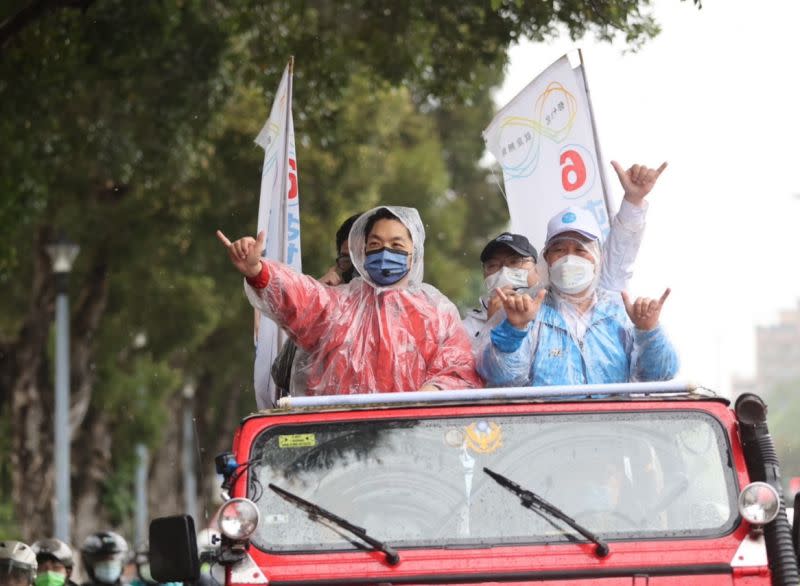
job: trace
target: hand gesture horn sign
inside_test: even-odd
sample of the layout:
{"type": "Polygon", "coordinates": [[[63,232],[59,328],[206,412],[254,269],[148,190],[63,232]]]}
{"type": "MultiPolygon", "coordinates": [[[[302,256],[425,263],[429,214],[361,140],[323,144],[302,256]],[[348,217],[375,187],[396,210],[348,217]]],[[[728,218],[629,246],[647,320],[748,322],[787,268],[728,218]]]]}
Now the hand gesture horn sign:
{"type": "Polygon", "coordinates": [[[523,329],[527,327],[528,323],[534,320],[542,304],[547,292],[545,289],[540,290],[534,299],[526,293],[520,294],[512,292],[507,293],[498,288],[494,290],[502,301],[509,323],[513,326],[519,329],[523,329]]]}
{"type": "Polygon", "coordinates": [[[612,161],[611,163],[625,192],[624,198],[637,206],[641,206],[641,203],[654,187],[657,180],[667,167],[667,162],[662,163],[656,170],[643,165],[635,164],[625,171],[618,161],[612,161]]]}
{"type": "Polygon", "coordinates": [[[224,234],[221,230],[217,230],[216,234],[222,245],[226,247],[232,264],[246,277],[255,277],[259,275],[261,271],[261,259],[265,244],[266,235],[265,231],[261,231],[255,239],[251,237],[244,237],[237,240],[232,243],[224,234]]]}
{"type": "Polygon", "coordinates": [[[638,298],[632,304],[627,292],[622,291],[621,295],[627,312],[631,320],[637,329],[648,331],[654,329],[658,324],[660,313],[664,303],[672,291],[668,287],[659,299],[646,298],[642,297],[638,298]]]}

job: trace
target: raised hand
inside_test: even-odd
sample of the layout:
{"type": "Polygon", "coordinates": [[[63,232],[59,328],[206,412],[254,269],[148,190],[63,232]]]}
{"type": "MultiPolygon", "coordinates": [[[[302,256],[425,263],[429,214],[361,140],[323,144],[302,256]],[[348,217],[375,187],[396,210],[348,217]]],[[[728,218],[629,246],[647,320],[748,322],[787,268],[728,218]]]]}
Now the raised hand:
{"type": "Polygon", "coordinates": [[[652,169],[646,166],[635,164],[626,171],[617,161],[611,161],[612,166],[616,172],[625,193],[624,198],[634,205],[641,206],[644,199],[653,188],[658,178],[667,167],[668,163],[664,161],[658,169],[652,169]]]}
{"type": "Polygon", "coordinates": [[[628,295],[625,291],[621,293],[624,305],[629,317],[637,329],[647,331],[654,329],[658,324],[660,313],[664,303],[671,292],[671,288],[667,288],[659,300],[639,297],[632,304],[628,295]]]}
{"type": "MultiPolygon", "coordinates": [[[[503,301],[501,297],[496,294],[492,295],[488,303],[487,312],[487,318],[491,318],[497,311],[503,307],[503,301]]],[[[513,286],[509,285],[502,288],[502,289],[507,295],[514,292],[513,286]]]]}
{"type": "Polygon", "coordinates": [[[519,329],[525,329],[529,322],[533,321],[538,313],[547,292],[545,289],[540,290],[535,298],[531,298],[527,293],[520,294],[512,293],[507,294],[503,290],[498,288],[496,291],[502,302],[507,315],[507,319],[511,325],[519,329]]]}
{"type": "Polygon", "coordinates": [[[261,271],[261,260],[266,238],[265,231],[260,232],[257,238],[247,237],[241,238],[232,243],[219,229],[216,234],[221,243],[226,247],[232,264],[246,277],[255,277],[259,275],[261,271]]]}

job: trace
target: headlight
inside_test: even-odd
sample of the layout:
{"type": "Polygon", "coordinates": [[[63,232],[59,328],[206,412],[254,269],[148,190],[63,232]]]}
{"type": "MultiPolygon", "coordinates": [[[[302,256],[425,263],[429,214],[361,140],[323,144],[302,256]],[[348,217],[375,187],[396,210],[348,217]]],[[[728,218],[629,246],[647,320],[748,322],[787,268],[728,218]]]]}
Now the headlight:
{"type": "Polygon", "coordinates": [[[774,520],[778,515],[780,504],[780,498],[778,493],[775,488],[764,482],[754,482],[747,485],[741,492],[738,499],[738,509],[743,518],[753,525],[764,525],[774,520]]]}
{"type": "Polygon", "coordinates": [[[218,520],[220,531],[227,537],[232,540],[239,541],[245,540],[256,530],[260,516],[257,506],[251,500],[244,498],[235,498],[228,501],[221,506],[218,520]]]}

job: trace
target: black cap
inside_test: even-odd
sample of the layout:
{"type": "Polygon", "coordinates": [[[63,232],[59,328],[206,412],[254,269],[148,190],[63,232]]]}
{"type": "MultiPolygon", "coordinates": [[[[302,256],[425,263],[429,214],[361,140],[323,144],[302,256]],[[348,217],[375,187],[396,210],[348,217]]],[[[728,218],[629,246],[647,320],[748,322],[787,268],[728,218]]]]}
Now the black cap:
{"type": "Polygon", "coordinates": [[[508,232],[504,232],[492,240],[486,245],[481,253],[480,258],[481,262],[485,262],[498,248],[506,247],[511,249],[521,255],[527,257],[532,257],[535,263],[538,259],[538,255],[536,249],[525,236],[518,234],[513,234],[508,232]]]}

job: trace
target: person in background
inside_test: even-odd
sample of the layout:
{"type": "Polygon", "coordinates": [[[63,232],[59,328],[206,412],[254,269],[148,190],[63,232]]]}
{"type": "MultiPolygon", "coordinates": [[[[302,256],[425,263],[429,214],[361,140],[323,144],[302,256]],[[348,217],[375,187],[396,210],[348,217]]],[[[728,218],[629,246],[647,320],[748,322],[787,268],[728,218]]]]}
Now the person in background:
{"type": "Polygon", "coordinates": [[[225,569],[217,560],[222,540],[221,535],[218,530],[209,527],[200,531],[197,535],[197,545],[200,564],[200,576],[196,582],[196,586],[218,586],[225,581],[224,575],[225,569]]]}
{"type": "Polygon", "coordinates": [[[38,566],[37,577],[35,581],[35,586],[76,586],[71,577],[74,566],[73,550],[64,542],[55,538],[49,538],[36,541],[31,547],[35,554],[38,566]]]}
{"type": "Polygon", "coordinates": [[[226,248],[231,262],[245,277],[245,292],[251,304],[286,330],[299,347],[310,353],[304,370],[306,394],[317,395],[473,388],[482,384],[475,370],[470,344],[455,306],[435,288],[422,282],[424,267],[424,227],[416,209],[381,205],[362,215],[353,225],[349,238],[349,253],[358,276],[344,286],[328,287],[277,262],[262,258],[265,236],[263,232],[257,238],[245,237],[232,243],[218,230],[217,236],[226,248]]]}
{"type": "Polygon", "coordinates": [[[0,544],[0,586],[32,586],[37,574],[37,565],[36,556],[30,547],[22,542],[14,540],[2,540],[0,544]]]}
{"type": "Polygon", "coordinates": [[[546,263],[549,286],[533,298],[525,293],[499,291],[507,317],[491,330],[489,340],[479,352],[478,370],[490,386],[568,385],[667,380],[674,377],[678,369],[677,355],[659,323],[661,309],[670,291],[666,290],[660,299],[639,298],[632,303],[625,292],[621,294],[599,288],[603,263],[599,227],[590,211],[572,206],[555,215],[548,224],[546,244],[542,255],[546,263]]]}
{"type": "MultiPolygon", "coordinates": [[[[465,315],[463,322],[475,349],[479,348],[491,329],[500,323],[505,316],[502,310],[502,299],[495,293],[499,289],[506,293],[526,291],[530,296],[535,296],[540,279],[537,269],[537,251],[524,235],[505,232],[488,242],[480,255],[484,280],[484,293],[479,299],[479,304],[465,315]]],[[[612,165],[624,190],[624,196],[618,212],[612,219],[610,232],[605,245],[600,287],[607,290],[621,292],[626,288],[643,238],[648,204],[646,197],[652,190],[658,178],[667,166],[666,161],[656,170],[637,163],[625,171],[617,161],[612,161],[612,165]]]]}
{"type": "Polygon", "coordinates": [[[127,561],[129,549],[128,545],[124,538],[112,531],[102,531],[88,535],[81,548],[81,557],[84,569],[90,579],[83,586],[120,586],[124,566],[127,561]]]}
{"type": "Polygon", "coordinates": [[[496,293],[498,289],[506,292],[519,291],[528,291],[538,286],[539,278],[537,271],[538,255],[536,249],[524,235],[504,232],[487,243],[480,255],[484,280],[485,295],[480,296],[478,306],[468,311],[462,322],[474,347],[479,346],[479,340],[486,335],[493,325],[497,325],[502,312],[502,301],[496,293]]]}
{"type": "MultiPolygon", "coordinates": [[[[335,262],[319,280],[323,284],[331,286],[337,286],[349,283],[355,275],[355,270],[350,259],[348,245],[348,239],[353,223],[362,214],[358,213],[351,216],[343,222],[337,231],[335,237],[337,256],[335,262]]],[[[297,346],[291,339],[287,339],[273,362],[271,369],[271,375],[279,391],[279,397],[290,393],[292,376],[298,372],[305,372],[303,366],[308,357],[307,353],[301,350],[298,355],[297,346]]],[[[299,382],[295,387],[295,393],[299,395],[304,394],[304,383],[299,382]]]]}
{"type": "Polygon", "coordinates": [[[335,235],[335,243],[337,255],[334,263],[328,270],[319,280],[324,284],[331,286],[336,286],[349,283],[356,275],[355,269],[350,258],[348,241],[350,232],[355,221],[361,216],[363,212],[359,212],[346,219],[339,227],[335,235]]]}
{"type": "Polygon", "coordinates": [[[174,582],[160,583],[153,578],[150,567],[149,549],[147,545],[138,547],[133,560],[135,565],[136,575],[130,582],[130,586],[153,586],[159,584],[166,586],[179,586],[181,582],[174,582]]]}

